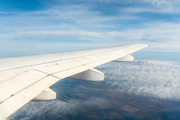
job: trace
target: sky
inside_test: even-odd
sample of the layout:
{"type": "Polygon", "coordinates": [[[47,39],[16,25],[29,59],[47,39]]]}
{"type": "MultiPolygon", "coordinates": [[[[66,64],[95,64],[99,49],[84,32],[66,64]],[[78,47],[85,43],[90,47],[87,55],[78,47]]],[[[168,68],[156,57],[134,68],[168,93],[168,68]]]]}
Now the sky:
{"type": "MultiPolygon", "coordinates": [[[[5,57],[10,57],[28,55],[50,53],[94,48],[117,45],[130,44],[148,44],[152,46],[132,54],[135,58],[136,61],[125,63],[110,63],[97,67],[97,69],[105,73],[105,80],[103,84],[113,87],[117,92],[123,92],[137,95],[138,96],[146,96],[164,100],[176,101],[180,102],[180,84],[179,79],[180,65],[178,61],[180,60],[180,9],[180,0],[151,0],[76,0],[74,1],[66,0],[2,0],[0,2],[0,58],[5,57]]],[[[63,101],[59,99],[52,101],[36,103],[31,101],[10,117],[13,120],[18,117],[29,120],[34,116],[42,116],[46,113],[50,114],[51,117],[60,112],[59,116],[63,118],[74,112],[79,105],[85,106],[95,100],[95,102],[102,102],[106,105],[108,100],[92,95],[85,101],[81,101],[83,105],[75,100],[63,101]],[[50,111],[54,109],[54,113],[50,111]]],[[[57,95],[64,91],[57,90],[57,95]]]]}
{"type": "Polygon", "coordinates": [[[49,53],[67,51],[78,50],[108,46],[128,44],[136,44],[140,43],[145,44],[150,44],[152,47],[142,50],[145,52],[180,53],[180,42],[179,40],[180,36],[179,31],[180,33],[180,7],[179,9],[180,1],[178,0],[171,1],[169,0],[137,0],[139,1],[131,0],[78,0],[74,1],[66,0],[27,0],[29,1],[21,0],[1,0],[0,5],[0,57],[6,57],[27,55],[49,53]]]}

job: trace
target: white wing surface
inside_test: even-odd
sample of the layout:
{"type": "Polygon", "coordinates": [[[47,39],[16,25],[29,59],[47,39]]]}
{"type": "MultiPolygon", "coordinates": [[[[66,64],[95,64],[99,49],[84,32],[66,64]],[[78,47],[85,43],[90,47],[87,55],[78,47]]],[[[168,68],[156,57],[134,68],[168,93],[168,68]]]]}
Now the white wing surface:
{"type": "Polygon", "coordinates": [[[104,48],[88,50],[69,52],[51,54],[41,55],[22,57],[10,58],[6,58],[0,59],[0,120],[5,119],[31,100],[33,99],[38,100],[49,100],[55,98],[55,93],[48,88],[61,79],[69,77],[76,79],[92,81],[98,81],[103,80],[103,73],[92,68],[111,61],[129,61],[133,60],[133,56],[128,55],[134,52],[148,46],[143,44],[134,44],[130,45],[119,46],[104,48]]]}

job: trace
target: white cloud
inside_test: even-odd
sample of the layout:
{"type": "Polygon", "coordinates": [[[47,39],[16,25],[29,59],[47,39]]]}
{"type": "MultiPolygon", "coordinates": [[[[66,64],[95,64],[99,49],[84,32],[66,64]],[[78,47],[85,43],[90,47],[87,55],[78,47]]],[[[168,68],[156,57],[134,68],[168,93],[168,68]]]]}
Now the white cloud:
{"type": "MultiPolygon", "coordinates": [[[[179,13],[180,8],[179,10],[180,1],[178,0],[170,1],[172,0],[145,0],[145,2],[147,2],[153,5],[154,7],[159,9],[159,12],[168,13],[179,13]]],[[[158,10],[157,11],[158,13],[158,10]]]]}
{"type": "Polygon", "coordinates": [[[106,84],[109,85],[113,86],[113,88],[121,92],[123,92],[133,94],[140,96],[145,96],[152,97],[160,99],[176,101],[180,101],[180,75],[178,74],[180,71],[180,64],[177,62],[173,62],[153,61],[133,61],[135,62],[127,63],[111,63],[103,65],[97,68],[104,72],[106,77],[105,79],[106,84]]]}
{"type": "Polygon", "coordinates": [[[175,14],[179,13],[180,7],[179,9],[180,1],[178,0],[174,0],[173,2],[170,0],[141,0],[133,3],[137,3],[137,5],[129,7],[127,7],[123,8],[123,12],[128,13],[126,14],[142,13],[150,12],[151,13],[160,13],[175,14]]]}
{"type": "Polygon", "coordinates": [[[131,14],[142,13],[148,13],[146,12],[155,13],[169,13],[172,11],[169,9],[160,8],[156,7],[145,6],[143,7],[134,7],[124,8],[123,11],[125,13],[131,14]]]}
{"type": "MultiPolygon", "coordinates": [[[[179,42],[180,35],[178,34],[180,31],[180,25],[179,23],[175,24],[167,23],[160,23],[156,22],[158,23],[144,24],[145,27],[144,28],[134,29],[129,29],[121,31],[98,32],[94,32],[83,30],[59,31],[61,30],[55,31],[36,31],[18,32],[5,34],[1,34],[0,37],[3,41],[3,39],[6,40],[80,40],[99,41],[110,41],[108,40],[115,41],[119,41],[119,40],[127,42],[128,41],[134,42],[133,41],[139,42],[143,42],[143,41],[151,43],[153,41],[158,43],[159,42],[162,44],[168,42],[168,46],[171,41],[173,45],[173,43],[175,42],[179,42]]],[[[174,45],[178,45],[176,44],[174,44],[174,45]]]]}
{"type": "Polygon", "coordinates": [[[55,99],[57,100],[47,101],[31,101],[27,104],[21,108],[19,110],[9,117],[8,116],[8,120],[23,120],[40,119],[47,120],[52,119],[71,120],[72,118],[73,117],[71,116],[76,117],[80,109],[81,112],[81,109],[85,109],[89,106],[90,107],[97,107],[97,105],[102,104],[100,105],[107,104],[105,105],[110,104],[103,98],[91,97],[90,95],[90,98],[86,98],[87,100],[75,100],[62,101],[55,99]]]}
{"type": "MultiPolygon", "coordinates": [[[[144,24],[144,28],[134,29],[130,29],[119,31],[108,31],[100,32],[85,30],[63,30],[35,31],[30,31],[18,32],[2,34],[0,35],[0,39],[3,40],[8,41],[12,41],[12,45],[14,42],[23,41],[25,42],[28,41],[33,44],[38,43],[38,41],[49,41],[53,40],[58,41],[67,41],[72,40],[72,41],[76,40],[81,41],[88,41],[95,42],[100,45],[101,44],[109,44],[111,41],[111,45],[118,44],[124,44],[141,43],[148,44],[157,49],[154,51],[175,51],[170,49],[163,50],[165,49],[162,48],[176,48],[176,52],[180,50],[180,46],[179,42],[180,36],[179,34],[180,30],[180,24],[178,23],[162,23],[158,22],[154,23],[144,24]]],[[[3,45],[2,47],[3,49],[4,44],[0,44],[3,45]]]]}
{"type": "MultiPolygon", "coordinates": [[[[86,27],[91,28],[106,28],[113,27],[113,25],[109,24],[103,24],[107,22],[112,24],[114,20],[121,19],[113,16],[105,17],[107,16],[102,16],[100,12],[96,11],[92,11],[90,6],[84,5],[64,5],[62,6],[56,6],[48,9],[30,12],[25,12],[17,13],[13,16],[4,17],[0,20],[2,25],[2,29],[3,27],[5,32],[7,30],[13,30],[9,28],[14,28],[13,33],[15,30],[22,31],[29,31],[41,29],[50,30],[70,30],[77,30],[86,29],[86,27]]],[[[131,16],[131,18],[126,17],[122,19],[133,19],[131,16]]]]}
{"type": "Polygon", "coordinates": [[[76,115],[76,108],[79,103],[76,102],[78,101],[73,101],[65,102],[58,100],[55,100],[51,101],[32,101],[27,104],[24,106],[14,114],[7,119],[12,120],[17,119],[24,120],[28,120],[33,119],[33,117],[40,119],[53,119],[55,115],[56,119],[59,118],[66,120],[70,119],[69,116],[66,116],[67,114],[76,115]],[[48,116],[48,118],[45,117],[48,116]]]}

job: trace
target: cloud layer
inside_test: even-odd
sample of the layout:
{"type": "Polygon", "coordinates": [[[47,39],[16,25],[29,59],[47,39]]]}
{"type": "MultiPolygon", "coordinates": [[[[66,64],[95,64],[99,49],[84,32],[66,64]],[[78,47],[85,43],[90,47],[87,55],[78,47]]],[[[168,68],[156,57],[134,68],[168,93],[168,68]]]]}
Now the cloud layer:
{"type": "Polygon", "coordinates": [[[112,63],[100,66],[99,68],[103,70],[105,72],[106,78],[106,84],[110,85],[114,87],[119,91],[142,96],[154,97],[156,98],[175,101],[180,101],[180,75],[178,74],[180,71],[180,64],[177,62],[173,62],[153,61],[134,61],[136,62],[128,63],[112,63]]]}
{"type": "Polygon", "coordinates": [[[13,115],[8,118],[10,120],[30,120],[37,119],[39,116],[42,119],[50,119],[57,118],[55,119],[61,118],[62,120],[66,120],[71,119],[67,117],[67,114],[75,115],[76,114],[75,109],[78,104],[76,101],[74,101],[64,102],[59,100],[55,100],[53,101],[40,101],[42,102],[33,101],[27,104],[18,111],[13,115]]]}

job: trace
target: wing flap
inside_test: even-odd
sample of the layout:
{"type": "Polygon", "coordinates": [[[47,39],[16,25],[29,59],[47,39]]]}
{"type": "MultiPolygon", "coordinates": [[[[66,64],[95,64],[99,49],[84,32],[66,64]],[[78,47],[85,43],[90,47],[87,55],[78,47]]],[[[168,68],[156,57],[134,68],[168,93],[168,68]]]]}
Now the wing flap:
{"type": "Polygon", "coordinates": [[[24,73],[20,75],[17,75],[14,77],[1,83],[0,86],[0,103],[7,99],[8,98],[14,95],[18,92],[30,85],[45,77],[46,76],[48,75],[46,74],[38,71],[32,70],[29,71],[24,73]]]}
{"type": "Polygon", "coordinates": [[[58,81],[59,79],[60,78],[56,78],[51,76],[47,76],[35,83],[12,96],[0,104],[0,110],[1,116],[0,118],[6,118],[17,110],[28,102],[35,97],[41,93],[50,86],[54,83],[58,81]]]}

